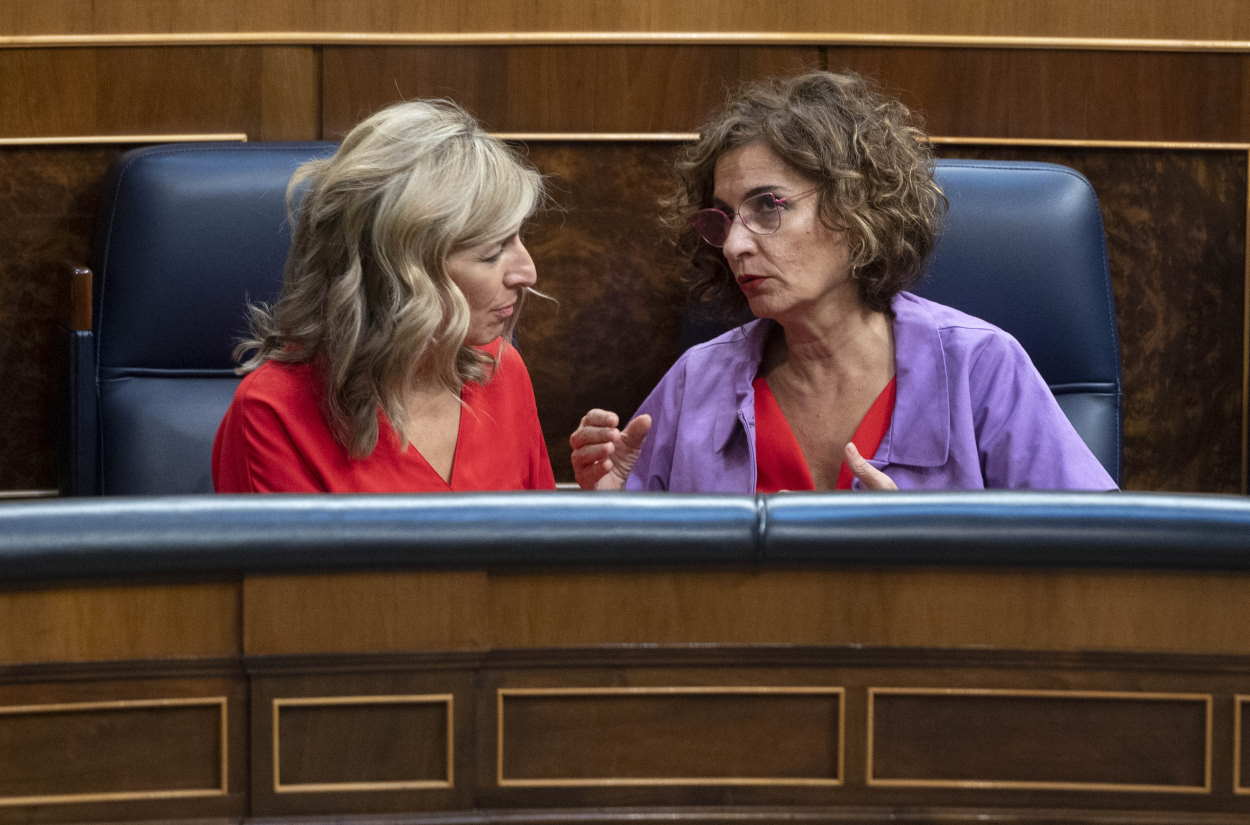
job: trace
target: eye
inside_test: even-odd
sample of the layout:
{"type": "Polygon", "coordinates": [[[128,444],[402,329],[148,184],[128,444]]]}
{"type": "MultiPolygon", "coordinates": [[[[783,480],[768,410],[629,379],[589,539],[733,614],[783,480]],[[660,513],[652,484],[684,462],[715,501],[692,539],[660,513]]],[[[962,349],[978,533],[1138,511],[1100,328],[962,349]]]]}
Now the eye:
{"type": "Polygon", "coordinates": [[[757,207],[758,211],[765,212],[778,211],[784,208],[786,200],[772,193],[764,193],[757,197],[757,207]]]}

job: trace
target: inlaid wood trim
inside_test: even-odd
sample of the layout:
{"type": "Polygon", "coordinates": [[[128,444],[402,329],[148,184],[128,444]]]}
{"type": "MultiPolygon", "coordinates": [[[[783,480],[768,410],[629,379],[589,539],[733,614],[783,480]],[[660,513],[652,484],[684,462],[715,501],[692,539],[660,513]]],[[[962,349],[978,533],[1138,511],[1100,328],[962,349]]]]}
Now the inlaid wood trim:
{"type": "Polygon", "coordinates": [[[762,786],[813,786],[834,787],[843,785],[845,769],[845,689],[841,687],[809,686],[656,686],[652,687],[548,688],[499,688],[496,692],[496,782],[499,787],[585,787],[727,785],[762,786]],[[836,696],[838,703],[838,721],[835,777],[774,778],[768,777],[632,777],[512,779],[505,776],[505,699],[512,697],[675,696],[674,695],[793,695],[836,696]]]}
{"type": "Polygon", "coordinates": [[[1242,784],[1241,779],[1242,767],[1243,725],[1246,718],[1243,714],[1243,705],[1250,702],[1250,694],[1236,694],[1234,698],[1233,751],[1233,789],[1235,794],[1242,795],[1250,794],[1250,786],[1242,784]]]}
{"type": "Polygon", "coordinates": [[[47,146],[121,144],[171,143],[190,142],[248,142],[247,133],[177,133],[175,134],[136,134],[24,137],[0,137],[0,147],[47,146]]]}
{"type": "MultiPolygon", "coordinates": [[[[496,132],[491,135],[504,141],[548,142],[692,142],[698,139],[698,132],[631,132],[625,133],[597,132],[496,132]]],[[[577,484],[569,484],[570,489],[579,489],[577,484]]]]}
{"type": "Polygon", "coordinates": [[[276,698],[272,700],[272,720],[271,739],[273,763],[273,793],[305,793],[383,791],[427,789],[446,789],[454,787],[454,694],[415,694],[411,695],[372,695],[276,698]],[[283,783],[281,779],[280,746],[281,742],[280,715],[283,707],[321,707],[350,705],[431,704],[444,703],[446,715],[446,778],[441,780],[395,780],[363,782],[283,783]]]}
{"type": "Polygon", "coordinates": [[[219,712],[219,785],[213,788],[169,790],[123,791],[91,793],[36,795],[0,797],[0,807],[148,800],[163,800],[187,798],[224,796],[228,793],[229,761],[228,734],[228,697],[214,697],[176,698],[133,700],[118,700],[7,706],[0,707],[0,716],[36,714],[75,713],[94,711],[120,711],[199,707],[217,708],[219,712]]]}
{"type": "Polygon", "coordinates": [[[869,787],[1044,790],[1165,793],[1176,794],[1211,794],[1212,788],[1213,698],[1211,694],[1113,691],[956,688],[920,688],[868,687],[867,692],[866,783],[869,787]],[[1120,699],[1133,701],[1188,702],[1201,703],[1204,708],[1203,784],[1198,786],[1097,782],[1066,782],[1011,780],[964,780],[913,778],[903,779],[881,779],[874,776],[875,724],[875,698],[880,695],[994,697],[1109,700],[1120,699]]]}
{"type": "Polygon", "coordinates": [[[0,48],[37,48],[261,45],[302,46],[333,45],[491,46],[506,45],[763,45],[859,46],[1047,50],[1250,53],[1250,41],[1240,40],[1163,38],[1066,37],[828,32],[708,31],[674,32],[561,31],[427,32],[260,31],[254,32],[133,33],[20,35],[0,37],[0,48]]]}

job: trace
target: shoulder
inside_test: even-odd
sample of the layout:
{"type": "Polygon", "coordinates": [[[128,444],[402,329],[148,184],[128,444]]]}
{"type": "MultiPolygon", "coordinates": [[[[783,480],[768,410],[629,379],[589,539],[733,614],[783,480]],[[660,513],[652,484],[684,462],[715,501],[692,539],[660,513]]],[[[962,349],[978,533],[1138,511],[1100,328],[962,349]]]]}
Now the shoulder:
{"type": "Polygon", "coordinates": [[[757,364],[762,354],[764,342],[767,337],[771,322],[757,319],[729,330],[707,341],[690,347],[676,361],[674,368],[702,374],[709,370],[719,373],[742,364],[757,364]]]}
{"type": "Polygon", "coordinates": [[[1031,363],[1019,342],[1009,333],[992,323],[949,306],[909,293],[899,293],[892,304],[896,317],[896,328],[901,328],[913,334],[907,338],[923,338],[925,333],[937,337],[946,360],[977,363],[987,358],[994,363],[1031,363]]]}
{"type": "Polygon", "coordinates": [[[287,363],[268,361],[245,376],[241,382],[235,396],[235,405],[253,406],[259,404],[277,407],[303,406],[309,403],[316,404],[320,396],[320,382],[312,365],[308,363],[287,363]]]}

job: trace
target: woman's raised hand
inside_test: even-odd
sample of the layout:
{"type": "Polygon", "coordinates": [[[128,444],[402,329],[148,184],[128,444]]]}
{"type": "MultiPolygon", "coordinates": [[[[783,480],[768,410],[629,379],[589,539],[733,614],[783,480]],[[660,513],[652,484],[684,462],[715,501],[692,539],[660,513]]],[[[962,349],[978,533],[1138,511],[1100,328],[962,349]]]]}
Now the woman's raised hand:
{"type": "Polygon", "coordinates": [[[579,486],[584,489],[615,490],[622,489],[636,460],[652,422],[650,415],[641,415],[632,420],[624,430],[618,429],[619,418],[615,412],[593,409],[582,418],[579,426],[570,437],[574,473],[579,486]]]}
{"type": "Polygon", "coordinates": [[[860,481],[864,489],[871,490],[897,490],[898,488],[891,478],[871,465],[868,461],[864,459],[853,442],[848,442],[844,449],[845,460],[850,470],[860,481]]]}

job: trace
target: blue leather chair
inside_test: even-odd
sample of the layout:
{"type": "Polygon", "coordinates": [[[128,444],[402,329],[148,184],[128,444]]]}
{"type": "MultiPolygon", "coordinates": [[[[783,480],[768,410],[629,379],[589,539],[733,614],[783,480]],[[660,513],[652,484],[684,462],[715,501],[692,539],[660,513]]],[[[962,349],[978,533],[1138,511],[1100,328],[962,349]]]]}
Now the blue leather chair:
{"type": "MultiPolygon", "coordinates": [[[[1121,481],[1121,391],[1118,340],[1101,215],[1095,192],[1086,178],[1071,168],[1048,163],[970,160],[939,160],[935,176],[950,202],[943,233],[915,292],[991,322],[1015,336],[1029,354],[1071,422],[1117,484],[1121,481]]],[[[725,328],[693,314],[683,329],[683,348],[716,335],[725,328]]]]}
{"type": "Polygon", "coordinates": [[[200,144],[155,146],[131,151],[117,160],[106,181],[94,250],[91,328],[70,335],[69,435],[62,471],[62,492],[71,495],[211,492],[210,455],[212,437],[240,379],[233,372],[232,348],[245,329],[244,299],[266,301],[277,295],[289,240],[284,191],[293,170],[305,160],[334,151],[332,143],[200,144]]]}

